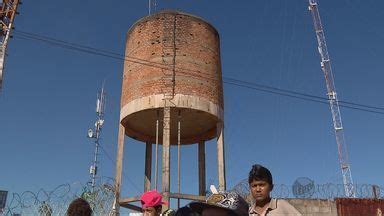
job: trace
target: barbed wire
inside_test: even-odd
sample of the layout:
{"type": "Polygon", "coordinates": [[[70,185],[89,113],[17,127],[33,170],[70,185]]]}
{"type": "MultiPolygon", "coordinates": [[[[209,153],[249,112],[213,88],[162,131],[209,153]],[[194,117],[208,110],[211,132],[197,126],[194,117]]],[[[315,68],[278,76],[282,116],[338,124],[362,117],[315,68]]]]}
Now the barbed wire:
{"type": "MultiPolygon", "coordinates": [[[[271,196],[275,198],[281,198],[286,199],[290,198],[309,199],[327,199],[344,198],[348,198],[345,193],[344,186],[343,184],[324,183],[326,184],[320,184],[296,185],[274,184],[271,196]]],[[[368,184],[354,184],[355,192],[355,198],[375,198],[384,199],[384,187],[376,185],[368,184]]],[[[251,202],[252,200],[249,187],[248,180],[242,180],[239,184],[235,185],[232,189],[238,193],[248,201],[251,202]]]]}
{"type": "Polygon", "coordinates": [[[62,184],[50,191],[41,189],[36,192],[26,191],[20,194],[18,193],[11,193],[8,197],[8,201],[3,213],[6,216],[11,216],[15,214],[26,215],[51,216],[61,216],[66,214],[66,211],[70,203],[75,199],[81,197],[87,200],[90,204],[93,210],[94,216],[109,215],[112,210],[114,198],[114,184],[113,179],[106,179],[99,185],[95,189],[93,193],[89,192],[91,191],[89,185],[78,182],[67,184],[62,184]]]}
{"type": "MultiPolygon", "coordinates": [[[[8,197],[8,201],[3,213],[6,216],[11,216],[15,214],[28,215],[48,216],[65,215],[67,209],[70,203],[76,198],[81,197],[87,200],[90,204],[93,210],[95,216],[101,216],[109,215],[112,210],[114,199],[114,180],[111,178],[106,178],[95,189],[94,193],[91,193],[89,185],[78,182],[67,184],[62,184],[50,191],[41,189],[36,192],[28,191],[21,193],[12,193],[8,197]]],[[[343,185],[330,183],[320,184],[314,184],[312,181],[307,184],[295,185],[275,184],[272,193],[272,197],[286,199],[294,198],[305,199],[324,199],[331,200],[337,198],[344,198],[346,197],[343,185]]],[[[370,184],[355,184],[356,198],[375,198],[384,199],[384,187],[370,184]]],[[[250,192],[247,180],[243,180],[231,189],[238,193],[250,203],[253,202],[250,192]]]]}

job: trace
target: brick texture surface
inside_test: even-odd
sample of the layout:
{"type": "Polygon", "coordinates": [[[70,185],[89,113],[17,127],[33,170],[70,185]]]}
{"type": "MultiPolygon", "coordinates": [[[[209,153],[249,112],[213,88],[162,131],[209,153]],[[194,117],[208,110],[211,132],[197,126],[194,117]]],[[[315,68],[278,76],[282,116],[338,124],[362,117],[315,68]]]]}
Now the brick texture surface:
{"type": "Polygon", "coordinates": [[[125,56],[130,61],[125,61],[124,66],[122,95],[121,102],[122,106],[133,100],[155,94],[163,94],[170,93],[180,94],[191,95],[204,98],[223,108],[223,93],[220,56],[220,47],[219,36],[215,28],[200,18],[190,15],[174,11],[165,11],[143,18],[134,24],[128,32],[127,35],[125,56]],[[175,84],[173,89],[172,82],[173,73],[175,76],[175,84]]]}

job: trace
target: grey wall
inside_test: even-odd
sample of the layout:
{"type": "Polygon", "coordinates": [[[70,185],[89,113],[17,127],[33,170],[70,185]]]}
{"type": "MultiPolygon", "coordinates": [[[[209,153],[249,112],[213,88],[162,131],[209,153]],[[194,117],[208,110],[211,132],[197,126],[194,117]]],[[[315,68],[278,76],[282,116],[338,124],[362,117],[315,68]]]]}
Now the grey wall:
{"type": "Polygon", "coordinates": [[[337,210],[335,201],[331,200],[317,199],[284,199],[286,200],[305,216],[337,216],[337,210]]]}

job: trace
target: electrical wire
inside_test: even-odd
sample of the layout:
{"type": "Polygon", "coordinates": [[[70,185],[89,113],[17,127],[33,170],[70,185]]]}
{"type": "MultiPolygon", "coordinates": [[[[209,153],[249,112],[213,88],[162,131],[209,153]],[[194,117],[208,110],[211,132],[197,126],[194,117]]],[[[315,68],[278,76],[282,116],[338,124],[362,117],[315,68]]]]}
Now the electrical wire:
{"type": "MultiPolygon", "coordinates": [[[[18,30],[14,30],[14,37],[19,39],[39,41],[55,46],[80,52],[101,56],[130,62],[161,69],[172,70],[172,66],[163,63],[153,62],[138,58],[126,56],[118,53],[82,45],[36,34],[18,30]]],[[[302,100],[325,104],[329,104],[329,100],[328,98],[286,89],[279,88],[271,86],[236,79],[228,77],[223,77],[223,82],[227,84],[258,91],[302,100]]],[[[381,107],[341,100],[338,101],[340,106],[345,108],[377,114],[384,114],[384,107],[381,107]]],[[[207,77],[207,73],[202,75],[200,71],[177,67],[174,67],[176,71],[183,76],[190,77],[194,77],[198,76],[209,80],[217,80],[211,76],[212,77],[207,77]],[[191,73],[197,73],[192,75],[191,73]]]]}
{"type": "MultiPolygon", "coordinates": [[[[270,93],[279,95],[287,97],[299,99],[309,101],[325,104],[327,104],[328,106],[329,103],[325,101],[315,100],[317,99],[306,98],[298,96],[280,92],[276,92],[269,90],[255,87],[251,86],[243,85],[236,83],[232,83],[226,82],[226,83],[240,87],[242,87],[254,90],[270,93]]],[[[342,107],[356,110],[373,113],[378,114],[383,114],[384,116],[384,112],[377,111],[360,108],[347,105],[339,105],[342,107]]]]}
{"type": "MultiPolygon", "coordinates": [[[[141,193],[140,190],[136,184],[124,173],[124,169],[122,172],[125,178],[128,179],[128,180],[134,188],[135,188],[136,192],[141,193]]],[[[102,151],[103,151],[106,156],[110,161],[114,166],[116,163],[116,161],[112,159],[112,158],[104,148],[101,145],[99,146],[102,151]]]]}

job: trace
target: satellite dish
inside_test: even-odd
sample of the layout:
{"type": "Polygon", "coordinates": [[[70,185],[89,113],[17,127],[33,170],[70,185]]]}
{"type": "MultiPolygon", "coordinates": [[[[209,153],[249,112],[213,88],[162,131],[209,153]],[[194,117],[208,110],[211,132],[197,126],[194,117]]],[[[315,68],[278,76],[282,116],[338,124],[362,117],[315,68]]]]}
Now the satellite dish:
{"type": "Polygon", "coordinates": [[[292,187],[293,195],[297,198],[308,198],[312,197],[315,192],[315,186],[314,181],[308,178],[304,177],[299,177],[301,178],[296,179],[292,187]]]}
{"type": "Polygon", "coordinates": [[[88,131],[88,138],[93,138],[93,131],[94,130],[90,129],[88,131]]]}

